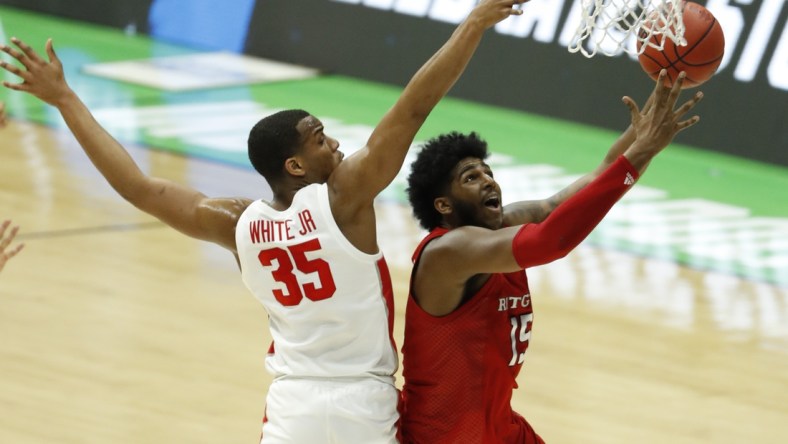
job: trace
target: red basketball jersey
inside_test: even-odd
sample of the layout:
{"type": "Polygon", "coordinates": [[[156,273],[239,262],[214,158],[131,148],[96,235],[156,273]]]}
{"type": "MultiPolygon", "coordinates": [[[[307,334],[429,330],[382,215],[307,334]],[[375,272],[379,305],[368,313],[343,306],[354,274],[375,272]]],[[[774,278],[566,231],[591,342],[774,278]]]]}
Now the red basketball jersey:
{"type": "MultiPolygon", "coordinates": [[[[518,272],[494,274],[474,296],[449,315],[436,318],[422,310],[410,294],[408,299],[403,350],[403,406],[401,428],[403,443],[544,443],[522,417],[511,409],[512,390],[517,388],[516,378],[522,366],[531,334],[533,312],[525,271],[518,272]]],[[[418,264],[421,253],[428,242],[446,233],[446,229],[436,228],[424,239],[414,252],[414,264],[418,264]]]]}

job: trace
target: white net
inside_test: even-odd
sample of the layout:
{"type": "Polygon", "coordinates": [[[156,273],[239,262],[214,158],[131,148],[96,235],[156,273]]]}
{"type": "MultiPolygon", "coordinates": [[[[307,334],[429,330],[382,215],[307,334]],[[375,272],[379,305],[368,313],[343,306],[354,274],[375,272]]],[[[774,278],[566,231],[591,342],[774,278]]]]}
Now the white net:
{"type": "Polygon", "coordinates": [[[589,59],[598,53],[613,57],[624,52],[634,55],[639,55],[649,46],[662,50],[666,39],[671,39],[676,45],[684,45],[684,26],[682,18],[683,0],[577,0],[580,2],[582,19],[574,38],[568,48],[571,53],[580,52],[589,59]]]}

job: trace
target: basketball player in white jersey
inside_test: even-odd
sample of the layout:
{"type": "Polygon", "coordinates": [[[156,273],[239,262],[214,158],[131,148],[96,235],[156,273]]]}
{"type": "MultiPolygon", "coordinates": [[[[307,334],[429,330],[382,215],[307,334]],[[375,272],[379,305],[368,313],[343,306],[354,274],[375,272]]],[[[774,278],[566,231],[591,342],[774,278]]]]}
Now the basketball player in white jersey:
{"type": "Polygon", "coordinates": [[[62,66],[49,40],[46,46],[48,62],[17,38],[11,40],[21,51],[3,45],[2,50],[16,59],[21,67],[2,62],[0,66],[24,80],[20,83],[3,82],[6,87],[31,94],[56,107],[94,165],[118,193],[134,205],[189,236],[221,245],[235,254],[245,283],[266,308],[274,341],[265,365],[276,376],[267,395],[262,443],[396,443],[399,395],[392,380],[398,364],[392,337],[392,299],[388,272],[377,244],[373,200],[395,177],[416,134],[433,108],[459,78],[486,30],[509,16],[522,14],[517,6],[527,0],[482,0],[442,47],[417,72],[371,134],[366,146],[344,160],[337,141],[327,135],[319,119],[302,110],[288,110],[263,118],[249,134],[249,154],[252,165],[266,178],[274,194],[271,202],[241,198],[210,198],[188,187],[143,174],[124,149],[95,120],[87,108],[65,82],[62,66]]]}

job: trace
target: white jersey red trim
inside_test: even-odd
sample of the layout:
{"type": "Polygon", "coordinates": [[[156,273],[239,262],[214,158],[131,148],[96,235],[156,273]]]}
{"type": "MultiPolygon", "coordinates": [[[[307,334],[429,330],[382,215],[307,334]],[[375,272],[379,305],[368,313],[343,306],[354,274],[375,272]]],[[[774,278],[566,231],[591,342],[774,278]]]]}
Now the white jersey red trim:
{"type": "Polygon", "coordinates": [[[254,201],[242,214],[236,227],[236,243],[243,281],[256,298],[261,301],[268,313],[271,333],[274,343],[266,360],[266,367],[276,377],[288,376],[309,377],[351,377],[364,376],[389,377],[397,371],[398,361],[393,336],[393,295],[389,273],[382,253],[370,255],[358,250],[344,236],[334,220],[329,203],[327,184],[314,184],[297,191],[290,208],[279,212],[263,201],[254,201]]]}

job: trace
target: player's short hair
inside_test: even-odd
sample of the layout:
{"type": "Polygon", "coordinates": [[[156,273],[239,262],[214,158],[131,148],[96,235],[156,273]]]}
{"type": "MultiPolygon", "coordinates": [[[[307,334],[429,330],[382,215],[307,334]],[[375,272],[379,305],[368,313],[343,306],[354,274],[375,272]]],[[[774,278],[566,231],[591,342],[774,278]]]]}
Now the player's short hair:
{"type": "Polygon", "coordinates": [[[422,227],[428,230],[432,230],[440,224],[442,216],[434,207],[434,199],[447,193],[452,179],[451,172],[458,162],[465,158],[472,157],[484,160],[489,156],[487,143],[474,132],[466,135],[456,132],[452,132],[435,137],[426,142],[413,163],[408,178],[408,184],[407,193],[414,215],[422,227]]]}
{"type": "Polygon", "coordinates": [[[301,143],[301,135],[296,127],[301,120],[310,115],[306,110],[292,109],[278,112],[261,119],[250,131],[248,139],[248,156],[253,167],[271,184],[279,180],[284,174],[284,160],[295,155],[301,143]]]}

